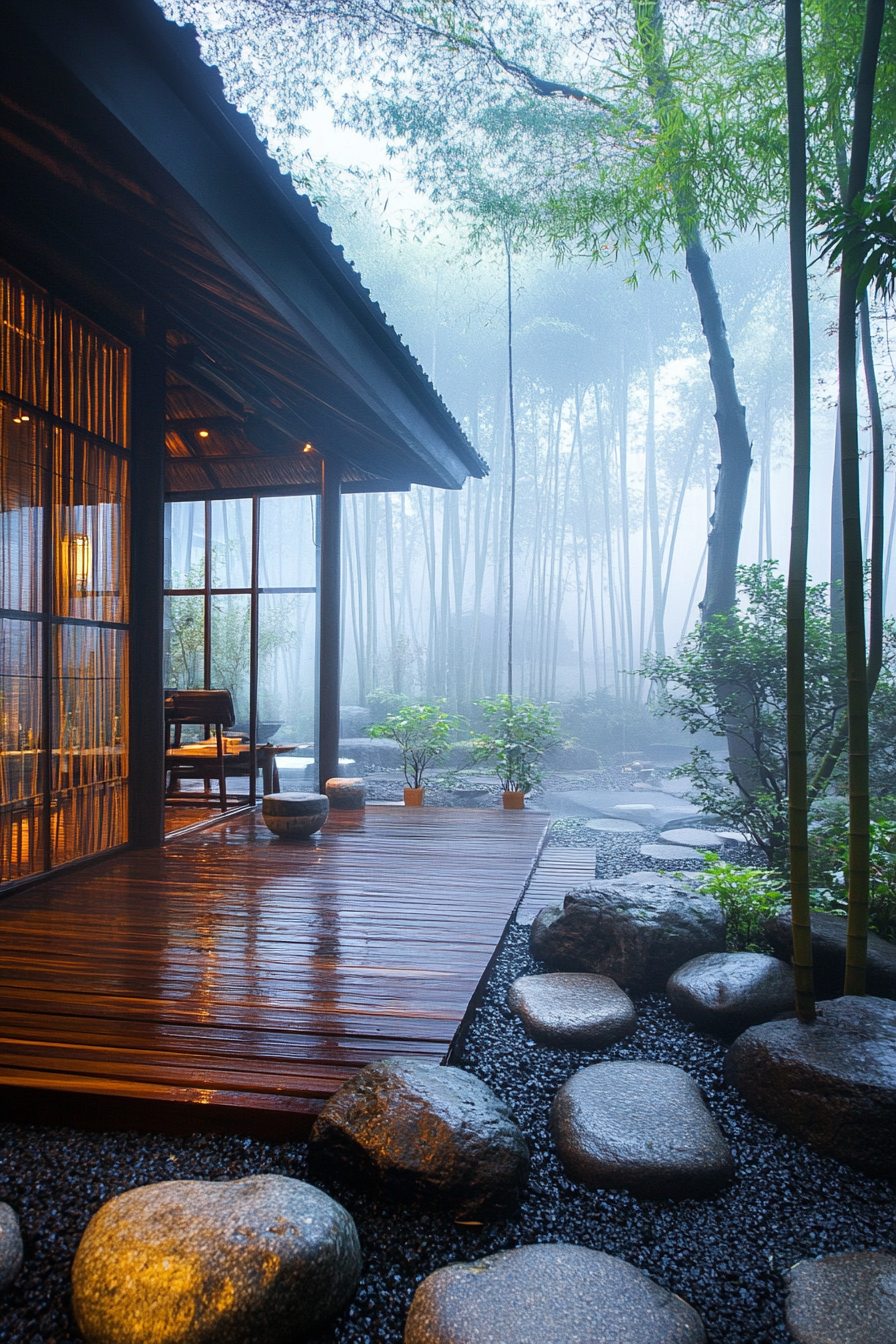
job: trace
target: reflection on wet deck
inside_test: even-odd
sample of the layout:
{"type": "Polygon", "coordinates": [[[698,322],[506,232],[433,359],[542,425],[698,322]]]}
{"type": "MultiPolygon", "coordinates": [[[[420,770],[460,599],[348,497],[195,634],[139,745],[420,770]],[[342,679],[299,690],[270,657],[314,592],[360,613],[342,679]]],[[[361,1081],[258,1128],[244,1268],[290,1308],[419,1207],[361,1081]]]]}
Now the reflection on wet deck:
{"type": "Polygon", "coordinates": [[[0,903],[0,1082],[5,1102],[33,1117],[195,1129],[220,1127],[300,1132],[336,1087],[366,1062],[394,1052],[439,1061],[445,1056],[536,860],[548,820],[546,813],[372,806],[363,813],[334,814],[315,844],[287,844],[270,836],[257,814],[244,814],[151,851],[129,854],[43,884],[0,903]]]}

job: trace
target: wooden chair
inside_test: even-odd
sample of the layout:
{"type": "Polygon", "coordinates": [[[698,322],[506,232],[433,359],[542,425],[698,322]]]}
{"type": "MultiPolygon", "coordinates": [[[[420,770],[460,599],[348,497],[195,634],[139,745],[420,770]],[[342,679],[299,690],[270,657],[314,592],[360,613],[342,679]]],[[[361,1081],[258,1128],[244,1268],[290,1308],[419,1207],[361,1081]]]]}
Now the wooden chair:
{"type": "Polygon", "coordinates": [[[226,810],[227,800],[222,729],[231,727],[236,722],[230,690],[212,690],[192,689],[171,691],[165,700],[166,740],[166,771],[168,778],[166,789],[166,800],[172,798],[181,779],[203,779],[205,783],[205,800],[209,799],[211,779],[218,779],[221,811],[226,810]],[[213,756],[210,749],[203,751],[193,747],[182,745],[182,731],[183,725],[204,725],[206,739],[211,736],[211,727],[215,729],[216,750],[213,756]]]}

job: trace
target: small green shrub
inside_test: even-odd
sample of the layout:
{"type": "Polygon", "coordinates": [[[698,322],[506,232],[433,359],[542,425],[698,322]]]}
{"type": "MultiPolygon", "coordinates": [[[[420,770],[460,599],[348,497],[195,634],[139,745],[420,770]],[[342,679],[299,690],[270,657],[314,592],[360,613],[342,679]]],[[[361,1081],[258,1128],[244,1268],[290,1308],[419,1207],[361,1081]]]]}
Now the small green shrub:
{"type": "MultiPolygon", "coordinates": [[[[839,799],[828,806],[810,833],[810,871],[813,884],[812,909],[843,915],[847,913],[848,867],[848,816],[845,803],[839,799]]],[[[870,854],[871,876],[869,899],[869,929],[891,942],[896,942],[896,822],[883,814],[893,811],[894,799],[876,800],[878,816],[870,822],[870,854]]]]}
{"type": "Polygon", "coordinates": [[[448,751],[453,735],[458,731],[461,721],[459,717],[445,713],[438,705],[405,705],[397,713],[388,715],[383,723],[370,725],[367,730],[369,737],[390,739],[397,742],[402,751],[402,762],[405,779],[409,787],[422,788],[425,771],[429,764],[448,751]]]}
{"type": "Polygon", "coordinates": [[[727,862],[709,851],[701,851],[708,864],[696,883],[699,891],[716,899],[722,909],[726,919],[726,951],[764,951],[767,945],[764,935],[764,921],[788,902],[780,888],[781,882],[779,875],[762,868],[744,867],[727,862]]]}
{"type": "Polygon", "coordinates": [[[485,722],[483,730],[472,738],[473,762],[491,762],[505,792],[515,790],[527,793],[541,781],[540,759],[544,749],[560,740],[558,717],[548,704],[537,705],[527,700],[514,700],[504,693],[492,699],[477,702],[485,722]]]}

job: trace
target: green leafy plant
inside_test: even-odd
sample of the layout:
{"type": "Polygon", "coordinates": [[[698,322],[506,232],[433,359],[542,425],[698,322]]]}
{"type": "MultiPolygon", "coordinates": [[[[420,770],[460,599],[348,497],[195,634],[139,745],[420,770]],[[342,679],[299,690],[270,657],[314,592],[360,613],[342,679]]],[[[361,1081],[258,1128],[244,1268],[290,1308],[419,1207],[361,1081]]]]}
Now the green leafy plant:
{"type": "Polygon", "coordinates": [[[779,876],[767,869],[735,865],[719,858],[710,851],[701,851],[707,862],[705,870],[699,874],[696,884],[698,891],[714,898],[722,909],[726,919],[726,947],[727,951],[764,950],[763,927],[766,919],[788,902],[781,889],[782,883],[779,876]]]}
{"type": "MultiPolygon", "coordinates": [[[[848,873],[848,839],[846,806],[842,799],[836,799],[812,829],[810,836],[811,876],[815,884],[812,890],[812,909],[845,916],[847,912],[848,873]]],[[[886,810],[892,812],[896,799],[883,799],[877,804],[878,816],[870,822],[870,881],[868,919],[870,930],[891,942],[896,942],[896,821],[881,814],[886,810]]]]}
{"type": "MultiPolygon", "coordinates": [[[[773,561],[738,568],[739,602],[736,611],[707,620],[683,640],[674,657],[647,657],[642,672],[653,680],[656,691],[654,711],[677,718],[692,734],[705,732],[728,743],[728,759],[721,760],[701,746],[693,750],[689,762],[671,773],[689,778],[693,786],[690,796],[702,809],[740,831],[747,831],[765,854],[770,868],[785,869],[788,855],[785,628],[787,617],[785,584],[773,561]]],[[[805,640],[807,749],[810,780],[815,780],[845,704],[842,645],[831,629],[826,584],[807,588],[805,640]]],[[[809,804],[822,794],[826,779],[810,786],[809,804]]]]}
{"type": "Polygon", "coordinates": [[[504,790],[528,793],[541,780],[540,759],[545,749],[560,740],[559,719],[548,704],[537,705],[527,700],[515,700],[506,694],[477,702],[485,722],[483,730],[472,737],[473,762],[492,764],[504,790]]]}
{"type": "Polygon", "coordinates": [[[437,705],[415,704],[404,706],[395,713],[387,716],[384,722],[368,726],[367,732],[370,737],[395,740],[401,749],[403,771],[408,787],[421,788],[427,767],[450,749],[452,737],[459,729],[461,721],[458,716],[446,714],[440,707],[441,701],[437,705]]]}

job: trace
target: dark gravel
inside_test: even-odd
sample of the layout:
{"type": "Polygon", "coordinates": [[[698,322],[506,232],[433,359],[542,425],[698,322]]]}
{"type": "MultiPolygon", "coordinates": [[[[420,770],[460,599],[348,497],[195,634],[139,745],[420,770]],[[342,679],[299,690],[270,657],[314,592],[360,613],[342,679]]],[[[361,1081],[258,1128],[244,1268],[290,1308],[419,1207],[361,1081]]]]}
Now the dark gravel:
{"type": "MultiPolygon", "coordinates": [[[[637,1034],[601,1052],[563,1052],[532,1044],[503,1003],[507,985],[516,975],[544,969],[528,957],[528,929],[510,928],[486,995],[467,1038],[463,1063],[490,1084],[514,1109],[533,1149],[532,1179],[519,1219],[495,1226],[457,1227],[449,1218],[357,1197],[334,1183],[325,1187],[353,1212],[367,1263],[355,1301],[325,1338],[335,1344],[400,1344],[405,1316],[416,1285],[437,1266],[530,1242],[570,1241],[622,1256],[692,1303],[702,1314],[711,1344],[783,1344],[790,1339],[783,1320],[783,1273],[799,1259],[845,1250],[896,1249],[896,1200],[892,1186],[817,1155],[750,1113],[720,1077],[725,1047],[676,1019],[662,995],[639,998],[637,1034]],[[557,1088],[576,1070],[600,1059],[642,1059],[674,1063],[696,1077],[736,1159],[737,1180],[716,1199],[677,1202],[636,1199],[624,1192],[590,1192],[566,1179],[553,1153],[547,1130],[548,1111],[557,1088]]],[[[95,1134],[6,1124],[0,1127],[0,1196],[19,1213],[27,1257],[18,1281],[0,1299],[0,1344],[62,1344],[79,1339],[68,1308],[71,1260],[89,1216],[107,1199],[133,1186],[173,1178],[230,1179],[259,1171],[305,1177],[306,1146],[215,1136],[180,1138],[134,1134],[95,1134]]],[[[637,851],[644,838],[581,829],[598,853],[598,875],[610,876],[650,866],[637,851]]],[[[575,843],[575,822],[556,823],[554,843],[575,843]]]]}

